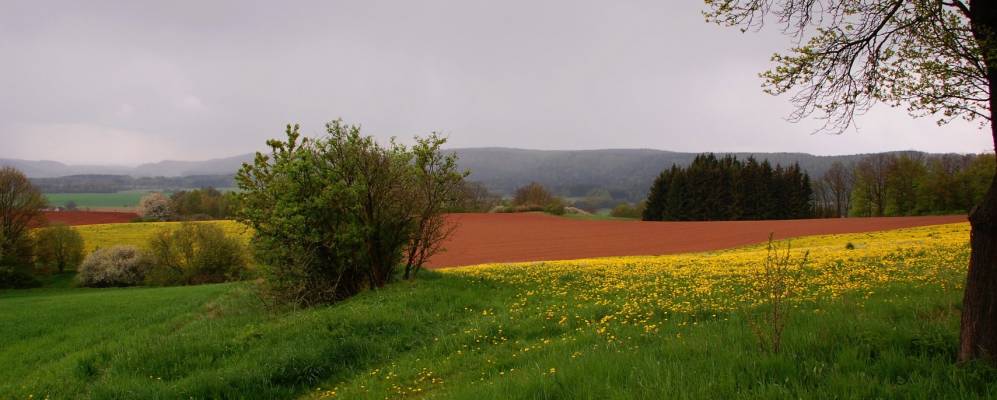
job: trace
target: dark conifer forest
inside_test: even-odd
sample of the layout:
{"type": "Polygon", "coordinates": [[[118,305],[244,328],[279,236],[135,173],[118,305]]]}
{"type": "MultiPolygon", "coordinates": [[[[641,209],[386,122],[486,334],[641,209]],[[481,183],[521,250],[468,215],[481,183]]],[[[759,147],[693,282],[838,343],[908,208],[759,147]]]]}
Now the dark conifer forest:
{"type": "Polygon", "coordinates": [[[809,176],[795,163],[785,167],[777,164],[773,167],[767,160],[759,162],[751,156],[742,161],[731,155],[718,158],[714,153],[698,155],[688,167],[675,166],[662,172],[652,184],[643,216],[643,220],[656,221],[748,220],[809,218],[813,215],[812,190],[809,176]]]}

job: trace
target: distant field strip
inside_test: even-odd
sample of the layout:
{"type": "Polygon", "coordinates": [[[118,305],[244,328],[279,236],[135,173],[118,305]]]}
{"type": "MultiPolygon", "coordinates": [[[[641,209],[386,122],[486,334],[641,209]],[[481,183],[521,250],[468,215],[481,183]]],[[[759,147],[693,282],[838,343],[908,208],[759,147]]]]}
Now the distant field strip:
{"type": "Polygon", "coordinates": [[[141,198],[146,192],[138,191],[126,191],[128,192],[106,193],[48,193],[44,194],[50,205],[63,207],[70,201],[75,202],[78,208],[129,208],[137,206],[141,198]]]}
{"type": "MultiPolygon", "coordinates": [[[[176,228],[181,223],[177,222],[150,222],[146,223],[103,224],[80,226],[75,227],[83,236],[87,253],[97,248],[102,248],[117,245],[125,245],[144,246],[153,235],[160,230],[176,228]]],[[[196,223],[219,225],[228,235],[232,235],[242,238],[247,244],[252,235],[251,229],[235,221],[225,220],[223,221],[209,221],[196,223]]]]}

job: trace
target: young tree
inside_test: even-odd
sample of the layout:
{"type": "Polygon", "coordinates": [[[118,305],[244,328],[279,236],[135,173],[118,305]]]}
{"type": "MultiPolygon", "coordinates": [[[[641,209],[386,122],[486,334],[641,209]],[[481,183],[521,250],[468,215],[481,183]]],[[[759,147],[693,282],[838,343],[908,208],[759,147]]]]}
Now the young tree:
{"type": "Polygon", "coordinates": [[[408,279],[414,276],[431,257],[442,250],[441,245],[456,230],[456,225],[445,217],[443,212],[459,202],[465,186],[463,180],[470,172],[458,170],[456,152],[443,153],[440,149],[447,140],[433,134],[424,139],[416,138],[416,144],[412,149],[414,156],[414,200],[417,205],[417,223],[416,230],[406,248],[406,261],[403,278],[408,279]]]}
{"type": "Polygon", "coordinates": [[[834,216],[840,218],[848,215],[850,195],[854,181],[852,170],[839,161],[835,161],[820,179],[824,188],[827,192],[827,199],[834,211],[834,216]]]}
{"type": "Polygon", "coordinates": [[[651,186],[646,202],[647,206],[644,209],[641,216],[644,221],[661,221],[665,219],[665,214],[667,197],[670,186],[671,180],[676,170],[674,166],[669,170],[665,170],[660,173],[651,186]]]}
{"type": "Polygon", "coordinates": [[[28,230],[32,223],[37,222],[42,216],[41,210],[46,206],[45,199],[22,172],[11,167],[2,167],[0,171],[0,287],[9,286],[16,286],[30,280],[30,270],[32,262],[32,245],[28,230]]]}
{"type": "Polygon", "coordinates": [[[38,230],[35,237],[35,251],[36,261],[42,265],[55,267],[60,274],[68,268],[76,268],[83,259],[84,243],[82,236],[74,229],[64,224],[58,224],[38,230]]]}
{"type": "Polygon", "coordinates": [[[461,186],[460,195],[457,202],[447,212],[487,212],[491,210],[501,202],[501,196],[490,192],[485,185],[479,182],[464,180],[461,186]]]}
{"type": "Polygon", "coordinates": [[[886,216],[886,208],[888,185],[888,170],[893,162],[894,156],[880,153],[866,156],[856,164],[854,173],[856,185],[861,189],[856,200],[861,203],[862,209],[868,213],[864,216],[886,216]]]}
{"type": "MultiPolygon", "coordinates": [[[[854,117],[881,101],[897,106],[905,106],[913,116],[937,115],[941,124],[957,118],[981,121],[981,126],[989,125],[994,144],[997,149],[997,127],[992,120],[997,97],[991,95],[997,82],[997,3],[983,0],[828,0],[706,0],[707,20],[745,30],[762,28],[767,19],[774,16],[786,34],[801,42],[788,53],[774,55],[775,68],[762,74],[768,93],[781,94],[796,90],[792,98],[797,108],[791,117],[798,120],[814,115],[824,120],[826,129],[841,133],[852,124],[854,117]]],[[[983,358],[995,361],[997,354],[997,181],[992,181],[986,195],[970,214],[971,232],[971,254],[963,304],[959,356],[960,360],[983,358]]]]}
{"type": "Polygon", "coordinates": [[[925,178],[926,172],[923,161],[923,156],[919,154],[903,154],[893,159],[887,170],[886,215],[895,216],[914,215],[918,210],[918,191],[925,178]]]}

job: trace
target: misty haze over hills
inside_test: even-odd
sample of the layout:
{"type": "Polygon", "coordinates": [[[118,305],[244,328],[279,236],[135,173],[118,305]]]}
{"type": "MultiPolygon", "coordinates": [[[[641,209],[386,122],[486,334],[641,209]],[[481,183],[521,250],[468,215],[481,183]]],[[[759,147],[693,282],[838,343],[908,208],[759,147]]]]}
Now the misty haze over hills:
{"type": "MultiPolygon", "coordinates": [[[[644,149],[566,150],[534,150],[503,148],[464,148],[450,150],[458,153],[460,166],[471,171],[470,179],[484,183],[489,189],[502,194],[509,194],[517,187],[533,181],[539,182],[566,196],[583,196],[592,189],[603,188],[612,192],[614,198],[634,200],[642,198],[656,175],[673,164],[683,166],[688,165],[698,153],[644,149]]],[[[50,161],[36,161],[0,159],[0,165],[9,165],[20,169],[31,178],[43,182],[51,178],[75,175],[124,175],[136,178],[149,177],[221,176],[214,181],[230,182],[232,176],[244,162],[251,162],[254,154],[243,154],[238,156],[200,161],[164,161],[131,167],[99,166],[89,165],[79,166],[50,161]]],[[[773,164],[787,165],[796,162],[812,176],[820,176],[835,160],[847,163],[860,159],[863,155],[818,156],[804,153],[729,153],[741,158],[752,156],[760,160],[767,159],[773,164]]],[[[190,180],[178,181],[177,185],[189,184],[190,180]]],[[[125,185],[118,176],[114,184],[125,185]]],[[[163,180],[145,180],[145,182],[163,182],[163,180]]]]}

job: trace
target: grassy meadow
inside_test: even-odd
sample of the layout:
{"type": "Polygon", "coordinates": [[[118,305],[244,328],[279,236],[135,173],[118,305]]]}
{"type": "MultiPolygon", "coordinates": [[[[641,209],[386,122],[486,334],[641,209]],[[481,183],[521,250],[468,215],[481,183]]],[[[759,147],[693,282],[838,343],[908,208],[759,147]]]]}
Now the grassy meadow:
{"type": "Polygon", "coordinates": [[[44,195],[50,205],[55,206],[64,207],[67,203],[71,201],[75,202],[77,207],[83,209],[89,208],[94,209],[121,209],[137,207],[141,197],[149,192],[143,191],[122,191],[124,192],[106,193],[45,193],[44,195]]]}
{"type": "Polygon", "coordinates": [[[780,353],[762,351],[749,323],[761,298],[755,291],[767,252],[763,245],[708,253],[647,257],[624,257],[552,262],[485,265],[428,272],[413,282],[399,282],[331,306],[274,312],[264,309],[248,283],[166,288],[89,289],[67,287],[68,277],[55,277],[48,288],[0,292],[0,394],[0,398],[322,398],[367,399],[403,398],[494,399],[768,398],[992,398],[997,395],[997,370],[977,364],[955,365],[960,298],[968,252],[968,224],[957,224],[883,232],[809,237],[792,240],[794,258],[809,250],[810,263],[792,270],[794,295],[780,353]]]}

